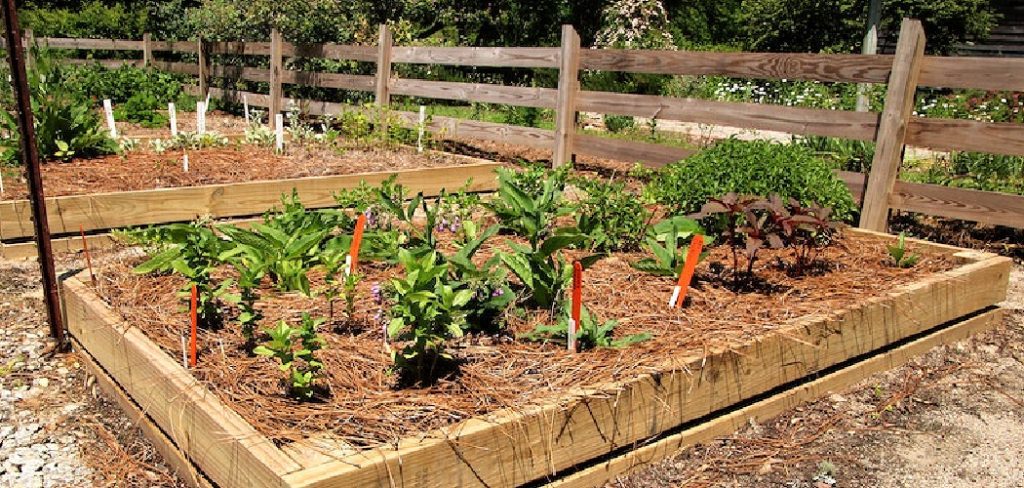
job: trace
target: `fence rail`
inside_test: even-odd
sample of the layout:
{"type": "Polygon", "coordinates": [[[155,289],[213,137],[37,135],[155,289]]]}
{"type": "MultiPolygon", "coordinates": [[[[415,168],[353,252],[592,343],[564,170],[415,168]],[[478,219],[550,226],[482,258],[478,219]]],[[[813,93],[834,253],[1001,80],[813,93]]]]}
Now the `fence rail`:
{"type": "MultiPolygon", "coordinates": [[[[38,38],[34,42],[54,48],[71,49],[143,51],[142,60],[88,60],[112,67],[131,63],[199,77],[199,93],[236,101],[245,96],[249,104],[278,111],[288,103],[296,103],[313,115],[361,109],[340,103],[293,99],[283,96],[283,84],[373,92],[379,105],[389,105],[391,95],[555,109],[555,130],[436,116],[427,121],[429,129],[454,138],[482,139],[551,150],[556,166],[577,154],[662,166],[692,154],[693,150],[644,142],[630,141],[577,133],[574,115],[582,111],[842,138],[876,142],[871,174],[838,172],[863,205],[861,227],[884,231],[890,209],[1024,228],[1024,197],[898,181],[904,144],[941,150],[974,151],[1024,156],[1024,124],[913,117],[908,110],[918,86],[991,90],[1024,91],[1024,59],[923,56],[925,37],[919,22],[906,20],[895,55],[776,53],[727,53],[581,48],[573,27],[564,25],[560,47],[444,47],[392,46],[390,29],[382,25],[378,45],[298,44],[284,41],[276,31],[269,42],[157,41],[146,35],[143,40],[38,38]],[[579,70],[615,71],[671,75],[717,75],[742,78],[804,80],[827,82],[890,84],[882,113],[827,110],[622,93],[579,90],[579,70]],[[558,89],[400,78],[392,76],[391,66],[395,63],[558,70],[558,89]],[[285,69],[285,57],[349,60],[376,64],[376,75],[345,74],[285,69]],[[211,78],[269,83],[271,95],[233,91],[208,86],[211,78]],[[211,64],[211,55],[268,56],[270,68],[211,64]],[[198,54],[198,63],[154,60],[153,52],[198,54]]],[[[396,118],[408,123],[418,123],[417,113],[395,111],[396,118]]]]}

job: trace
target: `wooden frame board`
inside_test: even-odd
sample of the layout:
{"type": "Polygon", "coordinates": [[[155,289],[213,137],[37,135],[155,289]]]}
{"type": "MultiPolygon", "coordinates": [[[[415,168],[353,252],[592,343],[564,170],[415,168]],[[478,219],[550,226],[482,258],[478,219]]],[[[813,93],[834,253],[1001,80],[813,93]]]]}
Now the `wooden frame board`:
{"type": "MultiPolygon", "coordinates": [[[[124,227],[192,220],[198,217],[228,218],[258,215],[280,203],[281,195],[296,189],[307,208],[321,208],[335,205],[332,194],[342,189],[356,187],[362,180],[374,185],[394,174],[412,192],[422,192],[426,195],[436,195],[443,187],[456,188],[472,178],[471,191],[493,191],[497,185],[494,171],[501,163],[463,156],[450,156],[466,160],[467,164],[433,168],[249,182],[122,192],[101,193],[46,198],[51,232],[56,235],[124,227]]],[[[31,237],[33,233],[30,202],[26,200],[0,202],[0,239],[6,240],[31,237]]]]}
{"type": "Polygon", "coordinates": [[[504,410],[400,442],[396,448],[382,448],[334,457],[319,455],[316,462],[300,461],[258,434],[140,331],[123,322],[77,276],[64,281],[64,296],[70,334],[205,474],[219,486],[355,487],[370,486],[516,486],[552,479],[576,467],[596,459],[651,445],[649,440],[678,427],[806,377],[862,357],[868,357],[894,343],[963,319],[980,317],[1005,298],[1011,260],[996,255],[913,240],[913,246],[927,247],[954,257],[962,264],[949,271],[931,275],[845,310],[799,318],[739,348],[709,351],[686,359],[679,368],[633,378],[600,387],[574,391],[546,405],[504,410]]]}

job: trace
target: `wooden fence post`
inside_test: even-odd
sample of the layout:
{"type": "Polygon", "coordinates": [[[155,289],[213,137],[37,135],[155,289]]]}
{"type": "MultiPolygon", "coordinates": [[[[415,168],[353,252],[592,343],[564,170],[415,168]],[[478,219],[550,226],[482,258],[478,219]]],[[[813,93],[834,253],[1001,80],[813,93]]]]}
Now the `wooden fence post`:
{"type": "Polygon", "coordinates": [[[390,102],[390,97],[389,82],[391,75],[391,67],[393,40],[393,36],[390,28],[385,24],[381,24],[379,28],[378,50],[377,57],[377,69],[375,82],[375,101],[381,107],[387,107],[390,102]]]}
{"type": "Polygon", "coordinates": [[[32,50],[35,44],[34,35],[32,29],[23,29],[23,38],[25,57],[26,70],[33,70],[35,66],[35,61],[32,50]]]}
{"type": "Polygon", "coordinates": [[[206,48],[206,44],[201,36],[197,40],[198,74],[199,98],[205,100],[209,90],[208,82],[210,65],[206,48]]]}
{"type": "Polygon", "coordinates": [[[277,130],[276,115],[282,112],[283,87],[282,83],[283,59],[283,39],[279,29],[273,28],[271,35],[270,65],[269,74],[269,106],[268,123],[272,129],[277,130]]]}
{"type": "Polygon", "coordinates": [[[151,39],[151,33],[143,33],[143,67],[149,67],[152,65],[153,59],[151,39]]]}
{"type": "Polygon", "coordinates": [[[907,129],[913,110],[926,39],[920,20],[903,19],[894,57],[885,100],[875,141],[876,145],[869,176],[864,193],[859,226],[870,230],[885,231],[888,219],[889,201],[902,162],[907,129]]]}
{"type": "Polygon", "coordinates": [[[554,144],[552,160],[552,166],[557,167],[563,165],[572,158],[576,126],[576,100],[579,89],[578,75],[580,64],[580,38],[572,25],[563,25],[560,54],[558,90],[556,106],[554,144]]]}

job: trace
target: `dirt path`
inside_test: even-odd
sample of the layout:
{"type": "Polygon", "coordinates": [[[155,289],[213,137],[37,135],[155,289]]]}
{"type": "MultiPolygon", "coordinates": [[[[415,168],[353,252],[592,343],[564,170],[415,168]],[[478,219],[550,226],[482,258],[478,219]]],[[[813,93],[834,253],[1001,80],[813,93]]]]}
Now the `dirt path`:
{"type": "MultiPolygon", "coordinates": [[[[907,367],[874,376],[854,387],[814,403],[799,407],[763,424],[753,425],[730,437],[688,450],[676,458],[610,484],[617,487],[675,486],[884,487],[925,486],[1024,486],[1024,297],[1024,267],[1014,269],[1012,297],[1006,305],[1012,309],[1002,330],[935,350],[907,367]]],[[[35,266],[25,263],[0,262],[0,317],[6,328],[0,340],[0,486],[182,486],[129,421],[101,395],[73,354],[46,355],[46,328],[35,266]]],[[[71,269],[81,265],[70,257],[59,262],[59,269],[71,269]]]]}

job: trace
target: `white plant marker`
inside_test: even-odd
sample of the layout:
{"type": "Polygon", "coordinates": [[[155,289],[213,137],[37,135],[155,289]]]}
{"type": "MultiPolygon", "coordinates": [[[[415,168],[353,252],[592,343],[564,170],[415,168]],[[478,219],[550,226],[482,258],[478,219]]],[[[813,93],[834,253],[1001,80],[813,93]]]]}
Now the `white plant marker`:
{"type": "Polygon", "coordinates": [[[210,93],[209,90],[205,98],[204,105],[204,112],[206,109],[206,107],[208,107],[210,103],[210,93]]]}
{"type": "Polygon", "coordinates": [[[1,171],[0,169],[0,195],[1,197],[4,193],[3,173],[2,169],[1,171]]]}
{"type": "Polygon", "coordinates": [[[423,152],[423,140],[425,129],[426,107],[422,105],[419,108],[419,112],[418,135],[417,144],[418,152],[423,152]]]}
{"type": "Polygon", "coordinates": [[[668,302],[668,306],[671,308],[675,308],[678,298],[681,292],[681,288],[679,285],[675,285],[671,296],[668,302]]]}
{"type": "Polygon", "coordinates": [[[284,133],[283,126],[284,120],[282,114],[278,113],[279,114],[275,114],[275,147],[278,152],[282,152],[284,147],[284,133]]]}
{"type": "Polygon", "coordinates": [[[168,114],[169,118],[170,128],[171,137],[177,137],[178,133],[177,121],[175,103],[168,103],[168,114]]]}
{"type": "Polygon", "coordinates": [[[346,277],[352,274],[352,262],[351,255],[346,255],[345,262],[345,266],[344,268],[346,277]]]}
{"type": "Polygon", "coordinates": [[[181,340],[182,354],[182,363],[184,368],[188,369],[188,364],[187,343],[186,338],[183,334],[182,336],[180,336],[181,340]]]}
{"type": "Polygon", "coordinates": [[[187,153],[184,153],[183,158],[183,171],[185,172],[189,172],[189,158],[187,153]]]}
{"type": "Polygon", "coordinates": [[[110,136],[115,139],[118,137],[112,109],[112,104],[110,99],[103,99],[103,105],[110,136]]]}
{"type": "Polygon", "coordinates": [[[567,325],[567,349],[572,352],[576,352],[576,323],[574,319],[570,318],[569,317],[567,325]]]}
{"type": "Polygon", "coordinates": [[[247,95],[243,95],[243,100],[244,112],[245,120],[247,124],[250,123],[250,113],[247,95]]]}
{"type": "Polygon", "coordinates": [[[204,102],[197,102],[196,116],[197,120],[196,131],[199,136],[205,133],[205,111],[206,111],[204,102]]]}

